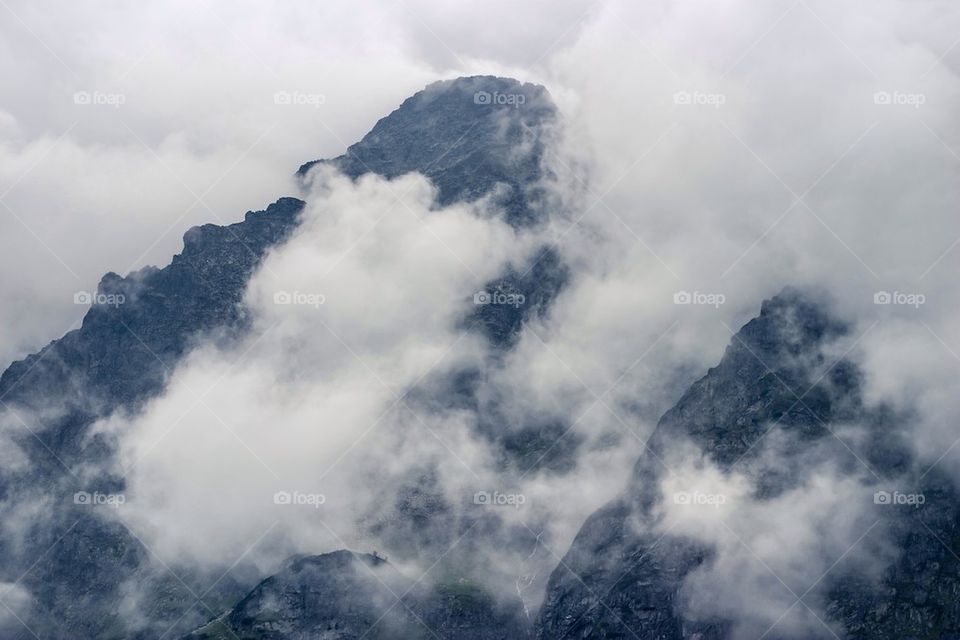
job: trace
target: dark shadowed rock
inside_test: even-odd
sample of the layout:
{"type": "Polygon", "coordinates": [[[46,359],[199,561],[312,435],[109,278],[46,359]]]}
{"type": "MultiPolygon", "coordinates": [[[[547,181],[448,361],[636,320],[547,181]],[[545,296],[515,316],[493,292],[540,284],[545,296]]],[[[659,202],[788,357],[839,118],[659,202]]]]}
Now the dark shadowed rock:
{"type": "Polygon", "coordinates": [[[290,561],[283,570],[263,581],[233,608],[186,637],[192,640],[223,640],[234,637],[264,640],[343,640],[403,638],[413,640],[432,638],[467,640],[513,640],[528,637],[528,632],[521,624],[519,603],[500,604],[494,596],[478,585],[463,581],[425,586],[400,574],[381,556],[338,551],[329,554],[297,558],[290,561]]]}
{"type": "Polygon", "coordinates": [[[174,364],[197,338],[215,330],[226,338],[245,329],[246,315],[241,303],[246,283],[267,248],[283,240],[295,226],[303,201],[284,197],[263,211],[247,213],[245,221],[224,227],[205,225],[186,232],[183,251],[164,269],[147,268],[123,278],[109,273],[102,280],[98,291],[121,303],[92,305],[79,328],[24,360],[11,365],[0,378],[0,394],[6,410],[24,422],[24,431],[14,439],[32,464],[2,471],[4,484],[18,489],[2,507],[11,511],[20,505],[50,501],[53,508],[17,518],[23,537],[21,545],[3,555],[0,571],[5,581],[20,578],[33,597],[27,625],[48,630],[46,638],[122,637],[127,633],[115,603],[121,599],[123,584],[132,580],[165,596],[154,612],[162,625],[171,623],[196,602],[182,585],[171,585],[167,576],[146,574],[140,569],[149,562],[149,553],[109,510],[74,503],[75,492],[123,493],[124,481],[105,472],[81,475],[79,470],[105,464],[114,449],[102,436],[89,437],[89,427],[99,418],[117,410],[134,411],[162,388],[174,364]]]}
{"type": "MultiPolygon", "coordinates": [[[[0,397],[10,422],[23,424],[14,437],[27,463],[0,471],[0,516],[18,525],[0,537],[0,581],[17,581],[34,596],[22,620],[45,638],[149,638],[190,628],[244,594],[252,584],[226,578],[198,603],[194,593],[203,593],[216,576],[205,576],[202,571],[179,568],[177,576],[154,564],[149,553],[112,513],[74,504],[74,492],[123,492],[125,479],[112,475],[114,443],[102,434],[90,434],[91,424],[117,411],[135,412],[162,391],[175,365],[195,344],[210,340],[226,342],[242,337],[250,324],[243,298],[247,283],[268,249],[282,243],[296,227],[304,201],[283,197],[263,211],[247,213],[242,222],[224,226],[208,224],[190,229],[184,236],[184,248],[165,268],[147,267],[124,277],[110,273],[103,277],[98,291],[116,304],[93,304],[80,327],[21,361],[11,364],[0,378],[0,397]],[[141,591],[136,625],[122,614],[118,604],[130,590],[141,591]],[[50,503],[54,508],[31,508],[50,503]]],[[[505,79],[482,77],[436,83],[408,100],[343,157],[330,161],[353,178],[371,170],[388,178],[412,171],[422,171],[436,183],[441,204],[493,195],[511,225],[532,224],[543,212],[538,186],[544,138],[555,111],[544,88],[505,79]],[[493,93],[515,96],[511,105],[500,105],[493,93]],[[489,104],[473,95],[484,90],[492,94],[489,104]]],[[[536,303],[506,317],[484,321],[483,328],[491,337],[515,334],[527,313],[542,313],[548,299],[531,291],[536,303]]],[[[13,619],[0,637],[34,637],[27,627],[13,619]]],[[[408,514],[414,522],[424,514],[414,508],[408,514]]]]}
{"type": "Polygon", "coordinates": [[[503,187],[498,200],[505,208],[507,220],[513,224],[530,224],[542,215],[538,183],[543,174],[541,162],[549,126],[556,117],[556,110],[546,90],[541,86],[493,76],[475,76],[433,83],[406,100],[393,112],[379,121],[361,141],[351,146],[344,155],[329,161],[315,161],[304,164],[297,173],[304,175],[318,163],[329,162],[351,177],[374,173],[390,178],[414,171],[422,172],[435,183],[439,191],[438,202],[443,205],[458,201],[470,201],[489,194],[495,187],[503,187]]]}

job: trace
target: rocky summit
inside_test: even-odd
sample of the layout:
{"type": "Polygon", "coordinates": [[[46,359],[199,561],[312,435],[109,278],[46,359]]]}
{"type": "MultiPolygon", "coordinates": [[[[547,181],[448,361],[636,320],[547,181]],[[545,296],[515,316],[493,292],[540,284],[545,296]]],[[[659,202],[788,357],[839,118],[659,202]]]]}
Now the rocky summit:
{"type": "MultiPolygon", "coordinates": [[[[812,481],[814,471],[827,463],[863,485],[857,498],[867,505],[873,525],[862,527],[865,541],[882,540],[896,547],[876,576],[866,577],[850,556],[837,553],[819,582],[793,587],[798,601],[807,589],[818,588],[810,597],[829,614],[807,637],[884,638],[957,638],[960,561],[942,541],[955,541],[960,534],[956,494],[949,479],[914,464],[903,452],[910,449],[898,438],[897,417],[884,409],[866,409],[862,397],[862,376],[856,364],[845,358],[831,360],[827,346],[847,335],[849,328],[831,317],[826,304],[811,296],[789,289],[762,305],[761,313],[734,336],[720,363],[690,387],[677,404],[663,415],[624,495],[588,518],[560,566],[553,573],[537,623],[537,638],[605,638],[718,639],[742,636],[735,617],[698,615],[691,604],[685,581],[717,561],[717,549],[695,537],[674,534],[664,527],[660,482],[670,473],[671,449],[689,445],[686,456],[703,456],[726,473],[738,469],[749,479],[752,497],[762,505],[812,481]],[[926,497],[923,506],[885,504],[874,486],[908,487],[926,497]],[[836,434],[850,422],[868,425],[868,437],[848,443],[836,434]]],[[[764,638],[796,637],[769,626],[764,638]]],[[[736,531],[737,522],[718,525],[736,531]]]]}
{"type": "MultiPolygon", "coordinates": [[[[247,282],[269,248],[282,243],[297,226],[304,201],[287,196],[229,226],[203,225],[185,233],[183,250],[164,268],[149,267],[125,276],[109,273],[101,280],[96,301],[123,295],[123,305],[93,304],[80,327],[23,360],[11,364],[0,378],[0,397],[10,420],[24,428],[15,430],[15,442],[26,460],[0,469],[4,514],[20,525],[0,536],[0,580],[20,585],[32,595],[22,621],[7,619],[3,637],[98,638],[150,638],[196,627],[238,600],[252,586],[228,574],[209,592],[203,593],[211,581],[199,571],[171,572],[154,562],[150,552],[115,516],[77,502],[76,495],[123,491],[124,479],[111,472],[114,446],[104,434],[89,432],[95,421],[119,411],[135,412],[162,391],[179,359],[202,340],[230,341],[247,331],[249,318],[242,301],[247,282]],[[135,588],[151,594],[133,616],[116,606],[135,588]],[[29,508],[37,503],[56,507],[39,511],[29,508]]],[[[494,196],[511,225],[533,225],[545,214],[538,189],[544,146],[557,114],[544,88],[497,77],[473,77],[435,83],[407,100],[343,156],[327,161],[354,179],[371,171],[388,178],[414,171],[427,175],[438,189],[440,204],[494,196]],[[510,95],[510,104],[501,103],[500,95],[510,95]]],[[[528,314],[542,308],[557,289],[556,284],[537,290],[532,278],[519,278],[521,264],[516,274],[504,273],[490,288],[523,288],[537,303],[507,311],[478,306],[475,318],[464,318],[496,343],[507,344],[528,314]]],[[[421,603],[422,615],[462,631],[469,621],[486,629],[489,615],[464,611],[462,620],[447,619],[436,607],[421,603]]],[[[562,281],[562,267],[549,252],[534,273],[550,272],[555,282],[562,281]]],[[[455,589],[436,593],[437,603],[484,603],[468,589],[463,598],[450,598],[455,589]]],[[[312,162],[300,168],[299,175],[306,180],[312,162]]]]}

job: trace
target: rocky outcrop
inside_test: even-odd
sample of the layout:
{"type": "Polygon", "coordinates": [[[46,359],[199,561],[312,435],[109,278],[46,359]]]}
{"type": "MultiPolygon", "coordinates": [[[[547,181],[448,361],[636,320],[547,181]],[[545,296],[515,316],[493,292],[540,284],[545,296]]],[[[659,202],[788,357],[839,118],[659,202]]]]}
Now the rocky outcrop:
{"type": "Polygon", "coordinates": [[[295,226],[304,202],[284,197],[263,211],[248,213],[243,222],[224,227],[209,225],[193,228],[185,234],[183,251],[164,269],[147,268],[124,277],[109,273],[100,282],[98,299],[115,303],[93,304],[80,327],[31,356],[10,366],[0,378],[0,397],[8,414],[20,427],[12,438],[28,462],[0,470],[7,491],[2,507],[5,518],[18,524],[3,540],[0,572],[4,580],[16,580],[32,594],[29,609],[18,614],[24,621],[10,620],[4,637],[32,637],[35,632],[46,638],[89,637],[131,637],[116,604],[123,599],[125,585],[135,581],[157,596],[151,615],[159,625],[170,625],[195,603],[188,590],[169,574],[149,572],[149,551],[121,524],[110,507],[101,508],[77,499],[77,494],[117,494],[123,492],[124,480],[107,471],[113,448],[105,436],[89,433],[91,424],[114,411],[136,411],[141,404],[161,390],[174,365],[196,339],[215,330],[224,341],[244,330],[247,318],[241,302],[246,283],[268,247],[282,241],[295,226]]]}
{"type": "MultiPolygon", "coordinates": [[[[86,638],[156,637],[173,628],[189,629],[236,600],[253,585],[227,577],[198,603],[195,596],[213,581],[193,570],[179,568],[176,576],[153,563],[150,553],[109,510],[74,502],[74,493],[122,493],[125,480],[111,473],[114,445],[106,435],[90,433],[91,424],[117,411],[134,413],[162,390],[178,361],[199,341],[229,342],[243,335],[250,323],[242,300],[248,280],[269,248],[282,243],[296,227],[304,202],[296,198],[282,198],[262,211],[250,212],[237,224],[196,226],[185,234],[183,250],[164,268],[149,267],[123,277],[110,273],[101,280],[99,293],[80,327],[9,367],[0,378],[0,396],[20,461],[0,470],[0,515],[13,525],[0,538],[0,581],[15,582],[31,594],[30,604],[17,613],[22,620],[0,617],[3,637],[86,638]]],[[[492,195],[511,225],[533,225],[544,212],[537,189],[545,134],[556,112],[543,88],[506,79],[477,76],[436,83],[404,102],[343,156],[330,162],[353,178],[372,171],[388,178],[415,170],[425,174],[436,184],[441,205],[492,195]],[[480,92],[514,95],[511,106],[474,98],[480,92]]],[[[530,292],[537,302],[503,317],[480,307],[478,329],[506,345],[528,313],[540,312],[549,300],[530,292]]],[[[496,286],[536,286],[517,276],[505,273],[496,286]]]]}
{"type": "Polygon", "coordinates": [[[543,175],[542,157],[550,128],[556,117],[556,110],[546,90],[541,86],[493,76],[475,76],[433,83],[405,101],[392,113],[379,121],[361,141],[349,147],[344,155],[331,160],[307,162],[297,172],[302,176],[319,163],[328,162],[352,177],[374,173],[390,178],[414,171],[424,174],[437,186],[439,205],[480,198],[497,189],[497,201],[504,208],[506,219],[513,225],[532,224],[544,215],[540,180],[543,175]]]}
{"type": "MultiPolygon", "coordinates": [[[[837,631],[820,628],[815,636],[857,638],[955,638],[960,627],[957,606],[960,561],[950,548],[958,543],[958,499],[950,481],[937,472],[919,468],[910,460],[902,417],[883,409],[868,409],[861,399],[862,379],[856,364],[846,358],[834,361],[827,348],[850,329],[831,317],[826,304],[793,289],[765,302],[758,317],[746,324],[733,338],[720,363],[692,386],[661,419],[648,444],[648,453],[638,461],[631,486],[622,498],[594,513],[584,525],[560,566],[552,574],[537,625],[538,638],[602,638],[715,639],[735,637],[736,618],[694,619],[683,608],[685,579],[714,560],[714,547],[660,530],[660,484],[671,447],[693,443],[693,456],[704,455],[723,471],[736,467],[750,479],[754,500],[763,503],[807,482],[814,467],[825,460],[862,483],[868,501],[878,480],[924,494],[926,501],[922,507],[879,504],[860,505],[876,520],[876,534],[896,549],[892,563],[880,567],[881,579],[867,578],[861,570],[841,558],[824,578],[823,607],[827,620],[837,631]],[[842,424],[855,422],[869,431],[867,439],[845,442],[833,433],[842,424]]],[[[765,638],[792,637],[772,627],[765,638]]]]}
{"type": "Polygon", "coordinates": [[[519,602],[501,603],[483,588],[464,580],[425,586],[402,575],[381,556],[342,551],[290,560],[283,570],[260,583],[232,609],[187,636],[185,640],[224,640],[237,637],[264,640],[343,640],[404,638],[412,640],[432,638],[467,640],[519,640],[529,636],[521,621],[519,602]]]}

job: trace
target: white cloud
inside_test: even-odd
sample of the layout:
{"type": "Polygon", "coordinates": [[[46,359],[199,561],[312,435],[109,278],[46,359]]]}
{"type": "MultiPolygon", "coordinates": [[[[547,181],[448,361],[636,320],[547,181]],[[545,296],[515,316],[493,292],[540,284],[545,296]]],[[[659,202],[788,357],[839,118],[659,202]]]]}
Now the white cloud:
{"type": "MultiPolygon", "coordinates": [[[[275,519],[281,520],[301,545],[329,535],[319,520],[328,521],[342,536],[353,529],[353,521],[371,507],[377,491],[366,474],[405,471],[421,456],[451,458],[428,431],[446,432],[463,426],[412,422],[400,395],[428,373],[477,360],[483,353],[477,336],[457,330],[457,319],[474,304],[463,292],[477,289],[477,278],[492,278],[510,258],[523,251],[524,240],[503,223],[478,215],[468,206],[431,210],[434,193],[426,179],[413,175],[388,182],[372,175],[355,184],[333,173],[317,177],[321,185],[309,202],[304,221],[292,239],[269,256],[249,286],[248,301],[256,316],[256,328],[247,342],[229,351],[198,350],[179,368],[166,394],[154,403],[133,428],[121,425],[126,465],[131,465],[129,517],[155,525],[163,546],[199,559],[231,561],[275,519]],[[312,513],[274,506],[272,494],[282,490],[325,494],[323,509],[312,513]],[[170,529],[168,522],[194,523],[170,529]]],[[[486,465],[481,445],[454,430],[452,445],[465,459],[455,475],[486,465]]],[[[344,546],[334,539],[329,548],[344,546]]]]}

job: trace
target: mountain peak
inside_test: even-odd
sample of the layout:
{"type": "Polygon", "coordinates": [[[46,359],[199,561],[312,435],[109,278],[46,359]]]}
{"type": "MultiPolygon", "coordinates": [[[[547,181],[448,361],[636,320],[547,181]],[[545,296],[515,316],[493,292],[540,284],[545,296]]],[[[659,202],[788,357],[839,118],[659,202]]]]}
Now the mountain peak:
{"type": "Polygon", "coordinates": [[[445,205],[462,200],[474,200],[489,194],[498,184],[507,187],[499,201],[509,222],[518,225],[536,221],[539,196],[535,187],[542,176],[541,161],[544,151],[545,136],[556,117],[556,109],[546,89],[542,86],[494,76],[471,76],[435,82],[403,101],[397,109],[379,121],[361,141],[349,147],[345,154],[331,160],[307,162],[298,169],[298,175],[304,177],[317,164],[331,164],[353,179],[370,172],[389,178],[417,171],[431,179],[437,187],[439,204],[445,205]]]}
{"type": "MultiPolygon", "coordinates": [[[[473,98],[473,94],[484,92],[491,94],[495,93],[506,96],[517,96],[521,106],[540,102],[545,106],[553,107],[552,102],[546,89],[542,85],[526,82],[522,82],[513,78],[488,75],[476,75],[474,76],[463,76],[452,79],[435,81],[413,96],[408,100],[425,100],[440,94],[449,94],[453,93],[468,94],[473,98]]],[[[498,103],[491,100],[491,104],[497,104],[504,106],[513,101],[506,97],[498,103]]],[[[478,104],[484,104],[485,96],[478,96],[478,104]]]]}

